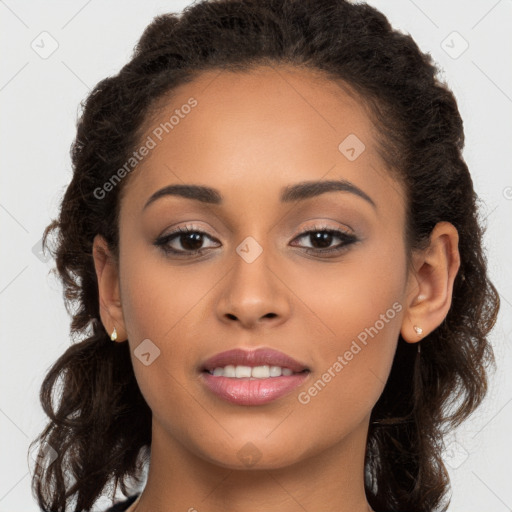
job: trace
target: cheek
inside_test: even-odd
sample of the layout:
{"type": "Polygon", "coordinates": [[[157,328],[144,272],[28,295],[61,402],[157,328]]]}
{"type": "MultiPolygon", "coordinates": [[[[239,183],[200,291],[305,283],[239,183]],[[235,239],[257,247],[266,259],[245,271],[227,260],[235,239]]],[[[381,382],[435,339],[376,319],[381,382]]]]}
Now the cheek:
{"type": "Polygon", "coordinates": [[[309,320],[316,325],[324,337],[326,346],[331,345],[335,348],[343,348],[338,344],[343,340],[355,337],[361,332],[378,322],[377,330],[389,332],[392,327],[396,332],[401,316],[397,310],[403,309],[403,295],[406,287],[405,264],[405,255],[383,244],[372,244],[371,249],[364,248],[349,254],[341,262],[312,265],[310,269],[297,267],[290,270],[283,276],[283,280],[292,284],[294,294],[300,299],[298,303],[302,310],[308,313],[309,320]],[[400,306],[391,307],[396,301],[400,306]]]}
{"type": "Polygon", "coordinates": [[[204,329],[207,321],[211,323],[213,303],[212,296],[219,282],[230,270],[204,265],[200,270],[194,269],[194,265],[171,265],[165,258],[146,248],[138,248],[134,243],[132,249],[126,253],[121,261],[121,291],[125,324],[131,351],[134,370],[141,390],[149,404],[159,399],[159,395],[168,397],[173,395],[173,400],[180,401],[180,386],[194,377],[199,358],[204,357],[200,343],[204,341],[210,331],[204,329]],[[147,367],[136,357],[144,340],[147,346],[159,356],[147,367]]]}
{"type": "MultiPolygon", "coordinates": [[[[184,391],[186,387],[185,368],[191,368],[196,362],[191,358],[190,347],[191,340],[183,335],[189,331],[187,324],[187,314],[200,300],[204,292],[191,285],[184,273],[169,273],[169,267],[155,262],[148,263],[148,255],[138,258],[134,252],[125,258],[121,278],[121,289],[124,319],[128,337],[134,371],[139,388],[154,416],[167,415],[171,403],[172,409],[179,410],[182,422],[192,422],[194,414],[190,406],[190,396],[184,391]],[[145,352],[150,354],[144,359],[145,352]]],[[[172,420],[168,425],[169,430],[174,430],[177,426],[172,420]]]]}
{"type": "Polygon", "coordinates": [[[188,312],[198,305],[219,278],[206,268],[200,272],[187,265],[172,265],[165,260],[165,256],[158,254],[154,249],[139,248],[133,243],[133,249],[123,257],[121,271],[121,290],[123,306],[123,312],[129,337],[134,341],[149,338],[159,342],[172,336],[173,333],[179,331],[188,312]]]}
{"type": "Polygon", "coordinates": [[[384,246],[365,252],[364,257],[347,258],[342,265],[329,267],[317,276],[314,283],[304,277],[297,278],[294,290],[303,297],[307,297],[307,303],[310,309],[316,312],[317,324],[321,326],[323,335],[320,342],[311,349],[311,359],[316,361],[315,374],[310,385],[298,396],[299,403],[322,418],[335,414],[339,421],[356,424],[368,414],[382,392],[390,371],[400,331],[404,308],[403,297],[405,286],[405,255],[384,246]]]}

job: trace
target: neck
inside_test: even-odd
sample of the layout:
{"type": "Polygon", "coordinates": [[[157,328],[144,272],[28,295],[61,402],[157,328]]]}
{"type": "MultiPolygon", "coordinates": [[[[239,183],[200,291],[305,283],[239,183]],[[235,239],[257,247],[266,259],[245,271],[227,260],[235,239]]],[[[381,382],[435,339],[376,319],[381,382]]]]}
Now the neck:
{"type": "Polygon", "coordinates": [[[371,510],[367,502],[364,487],[364,458],[368,425],[367,421],[336,445],[331,445],[309,457],[284,467],[268,467],[264,469],[239,469],[222,467],[194,454],[175,439],[168,436],[153,417],[153,431],[150,464],[147,482],[142,494],[129,510],[139,512],[168,512],[182,510],[201,512],[233,512],[241,510],[245,512],[260,512],[272,510],[283,512],[295,512],[299,510],[320,510],[328,512],[367,512],[371,510]]]}

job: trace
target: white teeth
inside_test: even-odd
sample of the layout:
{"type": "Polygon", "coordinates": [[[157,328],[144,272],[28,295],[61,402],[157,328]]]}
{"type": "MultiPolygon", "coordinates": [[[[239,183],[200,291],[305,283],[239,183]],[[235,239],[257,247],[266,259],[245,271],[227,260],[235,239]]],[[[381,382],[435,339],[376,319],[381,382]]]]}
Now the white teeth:
{"type": "Polygon", "coordinates": [[[224,368],[224,376],[229,377],[234,377],[236,376],[235,371],[235,366],[233,365],[229,365],[224,368]]]}
{"type": "Polygon", "coordinates": [[[251,368],[252,367],[239,365],[240,366],[236,366],[235,370],[235,374],[236,378],[252,377],[251,376],[251,368]]]}
{"type": "Polygon", "coordinates": [[[255,378],[266,378],[270,377],[270,369],[268,365],[262,365],[264,366],[259,366],[252,368],[251,376],[255,378]]]}
{"type": "Polygon", "coordinates": [[[233,366],[235,365],[228,365],[224,367],[218,367],[213,370],[213,375],[218,376],[234,378],[251,378],[262,379],[271,377],[288,376],[292,375],[293,371],[288,368],[283,368],[279,366],[273,366],[265,365],[252,367],[241,365],[233,366]]]}
{"type": "Polygon", "coordinates": [[[277,366],[271,366],[269,370],[270,374],[270,377],[276,377],[281,375],[281,367],[277,366]]]}

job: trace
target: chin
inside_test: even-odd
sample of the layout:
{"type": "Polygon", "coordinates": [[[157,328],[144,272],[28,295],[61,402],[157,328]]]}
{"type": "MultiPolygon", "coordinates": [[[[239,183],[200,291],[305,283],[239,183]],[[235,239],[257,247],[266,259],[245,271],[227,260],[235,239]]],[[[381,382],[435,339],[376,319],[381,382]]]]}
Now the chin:
{"type": "Polygon", "coordinates": [[[251,437],[247,435],[228,440],[223,443],[218,442],[207,446],[197,446],[197,452],[201,457],[214,465],[234,470],[266,470],[283,468],[293,465],[310,456],[312,452],[320,452],[325,448],[319,445],[317,450],[312,449],[308,450],[303,436],[299,436],[296,443],[290,436],[276,435],[271,439],[274,434],[267,438],[261,434],[251,437]]]}

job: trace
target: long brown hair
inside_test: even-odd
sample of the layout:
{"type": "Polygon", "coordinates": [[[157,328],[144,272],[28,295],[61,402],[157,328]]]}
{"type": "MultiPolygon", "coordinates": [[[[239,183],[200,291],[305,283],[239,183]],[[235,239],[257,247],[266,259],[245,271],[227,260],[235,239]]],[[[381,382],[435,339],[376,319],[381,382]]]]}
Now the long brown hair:
{"type": "Polygon", "coordinates": [[[394,362],[386,387],[372,412],[367,445],[365,486],[369,503],[375,510],[423,512],[445,510],[449,479],[441,458],[444,429],[456,426],[480,404],[487,391],[487,371],[495,361],[487,337],[496,320],[499,304],[498,293],[488,277],[482,242],[484,227],[479,219],[478,201],[462,151],[464,144],[463,125],[453,93],[437,77],[438,71],[430,56],[421,52],[411,36],[393,30],[385,16],[366,4],[352,4],[344,0],[214,0],[197,2],[180,13],[157,16],[140,38],[131,60],[114,76],[102,80],[88,95],[78,122],[76,139],[72,147],[73,178],[65,193],[58,217],[44,231],[44,247],[49,248],[50,235],[54,235],[52,250],[63,286],[66,305],[72,316],[71,333],[75,340],[45,376],[40,395],[42,406],[50,421],[38,438],[40,458],[33,477],[33,491],[42,510],[60,512],[71,510],[89,510],[109,484],[127,494],[126,480],[139,477],[151,445],[151,411],[140,393],[133,371],[127,343],[112,343],[100,322],[97,281],[91,252],[94,235],[103,235],[116,255],[118,246],[118,218],[120,194],[129,177],[110,191],[107,199],[98,197],[98,190],[127,159],[139,144],[143,127],[153,107],[165,94],[206,70],[246,71],[259,64],[274,66],[285,63],[320,72],[355,92],[379,129],[381,156],[406,189],[408,251],[425,245],[436,222],[449,221],[458,229],[461,264],[454,283],[452,305],[443,323],[421,342],[421,355],[400,337],[394,362]]]}

